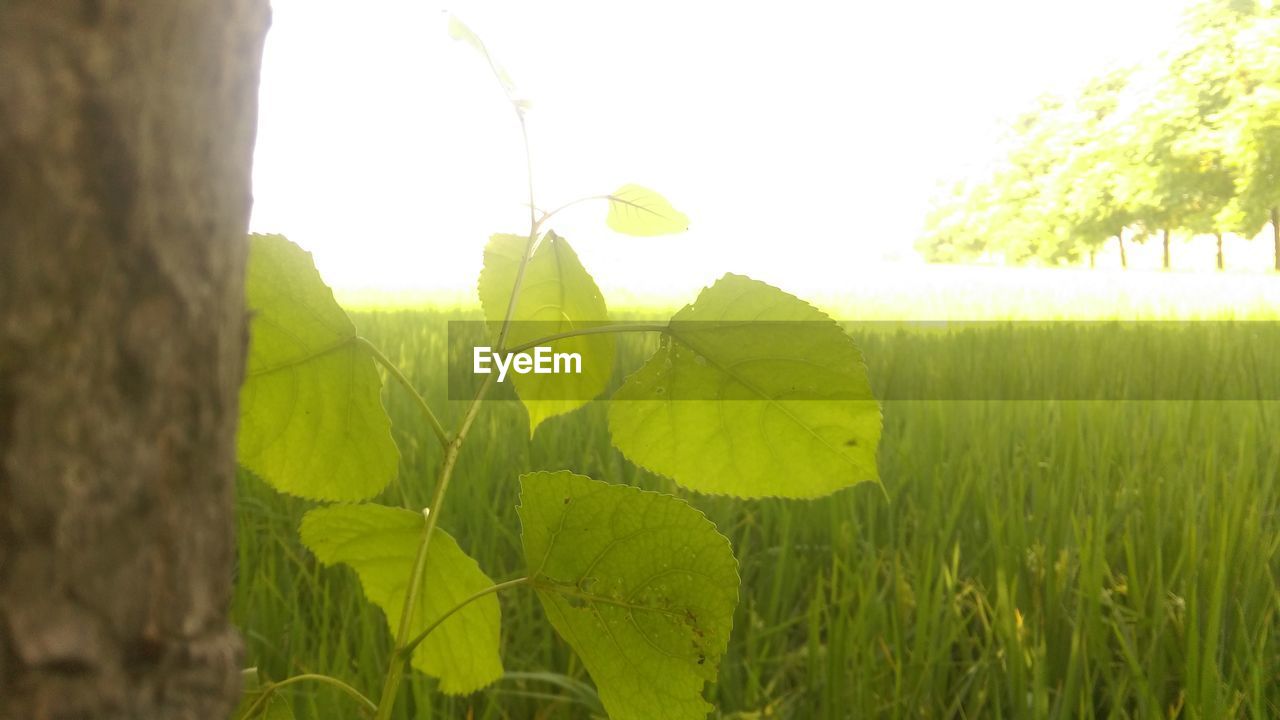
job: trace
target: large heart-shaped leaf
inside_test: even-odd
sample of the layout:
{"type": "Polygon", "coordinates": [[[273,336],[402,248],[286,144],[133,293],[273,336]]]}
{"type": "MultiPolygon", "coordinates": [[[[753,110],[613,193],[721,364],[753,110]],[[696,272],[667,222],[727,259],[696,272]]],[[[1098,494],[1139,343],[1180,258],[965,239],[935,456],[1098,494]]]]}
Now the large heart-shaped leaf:
{"type": "MultiPolygon", "coordinates": [[[[506,347],[513,348],[550,335],[599,324],[608,320],[605,302],[597,286],[567,242],[553,232],[548,232],[542,239],[527,266],[511,319],[506,347]]],[[[563,339],[544,344],[553,353],[577,354],[581,359],[581,373],[507,375],[529,413],[531,434],[545,419],[577,409],[604,391],[612,373],[615,347],[613,338],[605,333],[563,339]]],[[[485,251],[484,267],[479,280],[479,294],[486,317],[495,331],[506,317],[520,262],[529,238],[498,233],[492,237],[485,251]]]]}
{"type": "Polygon", "coordinates": [[[380,400],[381,382],[369,351],[357,341],[355,328],[317,272],[309,254],[280,235],[251,235],[246,291],[251,320],[251,339],[245,379],[240,392],[240,417],[237,454],[240,463],[279,490],[302,497],[331,500],[359,500],[375,495],[397,474],[399,457],[390,433],[390,422],[380,400]]]}
{"type": "MultiPolygon", "coordinates": [[[[331,506],[312,510],[304,516],[299,533],[303,541],[325,564],[344,563],[355,569],[367,598],[383,610],[393,634],[398,629],[406,593],[424,530],[425,517],[412,511],[372,504],[331,506]]],[[[490,594],[469,603],[438,625],[415,650],[411,662],[414,668],[439,679],[441,691],[452,694],[472,693],[496,680],[502,673],[499,645],[500,612],[496,597],[490,594]]],[[[470,596],[494,584],[446,531],[435,529],[428,551],[426,570],[411,624],[411,636],[415,636],[470,596]]]]}
{"type": "Polygon", "coordinates": [[[606,222],[609,227],[618,232],[635,236],[651,236],[683,232],[688,229],[689,221],[685,214],[677,210],[662,196],[653,190],[634,184],[626,184],[607,196],[609,207],[606,222]]]}
{"type": "Polygon", "coordinates": [[[615,393],[608,415],[613,442],[632,462],[667,476],[695,491],[744,497],[817,497],[864,480],[878,480],[876,454],[881,428],[880,408],[872,393],[861,356],[851,339],[826,315],[797,298],[764,283],[729,273],[674,316],[656,354],[615,393]]]}
{"type": "Polygon", "coordinates": [[[702,697],[703,684],[715,680],[719,660],[727,647],[738,590],[737,564],[728,541],[700,511],[672,496],[601,482],[565,471],[531,473],[521,477],[521,518],[524,551],[531,581],[552,625],[578,654],[595,683],[612,720],[688,720],[704,718],[712,708],[702,697]]]}

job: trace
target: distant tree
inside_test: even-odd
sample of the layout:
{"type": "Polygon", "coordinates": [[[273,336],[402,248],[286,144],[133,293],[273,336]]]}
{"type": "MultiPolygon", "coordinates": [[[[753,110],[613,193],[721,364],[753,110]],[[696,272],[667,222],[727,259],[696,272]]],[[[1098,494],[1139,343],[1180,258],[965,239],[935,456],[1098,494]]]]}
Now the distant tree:
{"type": "Polygon", "coordinates": [[[1128,266],[1124,232],[1135,220],[1138,214],[1130,136],[1132,132],[1131,106],[1121,102],[1134,70],[1126,67],[1105,75],[1086,86],[1077,101],[1069,123],[1063,126],[1063,136],[1071,139],[1070,151],[1058,166],[1051,196],[1063,207],[1062,213],[1070,243],[1088,248],[1091,253],[1114,237],[1117,241],[1122,267],[1128,266]]]}
{"type": "Polygon", "coordinates": [[[936,195],[925,221],[925,233],[916,241],[916,248],[929,262],[961,262],[973,260],[981,255],[986,249],[986,240],[979,227],[985,204],[982,197],[988,189],[984,184],[970,180],[951,183],[944,192],[936,195]]]}
{"type": "Polygon", "coordinates": [[[1218,117],[1219,141],[1236,172],[1234,195],[1225,215],[1232,231],[1251,238],[1259,234],[1268,223],[1271,227],[1274,250],[1274,269],[1280,272],[1280,17],[1257,18],[1237,33],[1236,42],[1240,54],[1236,70],[1241,87],[1218,117]]]}
{"type": "Polygon", "coordinates": [[[930,259],[955,261],[996,252],[1015,262],[1033,259],[1055,262],[1090,256],[1115,237],[1123,266],[1128,262],[1126,243],[1161,237],[1163,268],[1171,266],[1171,237],[1176,233],[1216,236],[1218,269],[1224,268],[1226,233],[1255,237],[1269,222],[1275,247],[1275,267],[1280,272],[1280,3],[1245,0],[1201,0],[1187,12],[1185,36],[1163,54],[1137,67],[1110,72],[1089,83],[1078,96],[1065,100],[1046,96],[1011,125],[999,162],[985,177],[955,186],[935,207],[918,247],[930,259]]]}
{"type": "Polygon", "coordinates": [[[1061,183],[1080,138],[1078,109],[1061,97],[1045,95],[1041,97],[1035,109],[1019,118],[1010,135],[1010,152],[997,188],[1004,216],[1015,220],[1002,239],[1008,255],[1016,261],[1034,258],[1049,264],[1076,261],[1082,249],[1072,236],[1069,208],[1061,192],[1061,183]]]}
{"type": "Polygon", "coordinates": [[[1218,268],[1223,268],[1222,232],[1230,225],[1229,207],[1235,194],[1234,172],[1221,139],[1218,124],[1221,111],[1229,104],[1233,91],[1230,69],[1235,52],[1231,44],[1231,28],[1224,24],[1209,24],[1197,29],[1186,46],[1171,55],[1168,67],[1134,120],[1138,131],[1137,145],[1145,156],[1147,175],[1138,182],[1142,224],[1153,230],[1184,230],[1192,234],[1215,234],[1218,238],[1218,268]]]}

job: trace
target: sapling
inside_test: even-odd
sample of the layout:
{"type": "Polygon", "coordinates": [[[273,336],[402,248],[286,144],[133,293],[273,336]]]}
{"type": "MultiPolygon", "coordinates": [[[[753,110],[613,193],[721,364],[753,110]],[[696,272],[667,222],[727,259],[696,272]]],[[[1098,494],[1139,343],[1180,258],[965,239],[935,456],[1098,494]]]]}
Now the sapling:
{"type": "MultiPolygon", "coordinates": [[[[495,583],[440,525],[459,455],[499,373],[484,373],[456,428],[447,428],[393,361],[357,332],[303,250],[277,234],[251,236],[246,298],[253,313],[248,371],[241,394],[240,464],[282,492],[327,503],[307,512],[299,528],[302,541],[322,563],[350,565],[369,600],[382,609],[395,639],[382,686],[370,696],[335,677],[304,674],[270,684],[250,675],[239,718],[290,717],[278,689],[308,681],[336,686],[375,720],[391,718],[406,664],[437,680],[440,693],[462,694],[480,690],[502,677],[498,594],[519,590],[536,594],[548,620],[583,662],[611,719],[702,718],[712,709],[702,696],[727,647],[739,593],[737,563],[728,541],[703,514],[680,498],[559,471],[531,471],[521,476],[518,510],[526,572],[495,583]],[[397,475],[398,453],[382,403],[379,367],[411,397],[443,453],[429,507],[416,511],[369,502],[397,475]]],[[[506,357],[544,347],[552,357],[579,357],[579,372],[506,374],[528,414],[531,434],[549,418],[573,411],[608,391],[617,332],[660,333],[660,348],[613,393],[607,417],[613,444],[631,461],[698,492],[745,497],[818,497],[863,480],[877,481],[876,456],[881,420],[858,349],[835,322],[808,304],[760,281],[728,273],[665,323],[610,323],[603,296],[567,241],[548,225],[561,211],[593,200],[607,204],[607,227],[636,237],[683,232],[689,220],[656,192],[635,184],[540,212],[528,162],[530,222],[526,234],[494,234],[485,250],[478,295],[493,335],[489,352],[506,357]]],[[[524,102],[477,36],[455,19],[450,32],[479,51],[510,100],[528,148],[524,102]]]]}

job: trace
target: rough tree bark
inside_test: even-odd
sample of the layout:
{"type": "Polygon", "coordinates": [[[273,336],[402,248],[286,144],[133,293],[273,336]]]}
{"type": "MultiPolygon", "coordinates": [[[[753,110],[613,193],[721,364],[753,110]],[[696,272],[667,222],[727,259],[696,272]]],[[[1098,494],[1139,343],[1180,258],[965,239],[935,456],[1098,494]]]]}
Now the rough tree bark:
{"type": "Polygon", "coordinates": [[[234,434],[246,339],[242,292],[259,65],[268,16],[265,0],[5,0],[0,3],[0,717],[4,720],[103,719],[210,720],[228,716],[238,695],[239,640],[228,619],[233,553],[234,434]]]}
{"type": "Polygon", "coordinates": [[[1163,252],[1162,263],[1162,268],[1165,270],[1171,270],[1170,236],[1170,232],[1167,228],[1162,231],[1162,248],[1163,252]]]}
{"type": "Polygon", "coordinates": [[[1215,232],[1216,242],[1216,269],[1221,271],[1225,268],[1223,232],[1219,231],[1215,232]]]}

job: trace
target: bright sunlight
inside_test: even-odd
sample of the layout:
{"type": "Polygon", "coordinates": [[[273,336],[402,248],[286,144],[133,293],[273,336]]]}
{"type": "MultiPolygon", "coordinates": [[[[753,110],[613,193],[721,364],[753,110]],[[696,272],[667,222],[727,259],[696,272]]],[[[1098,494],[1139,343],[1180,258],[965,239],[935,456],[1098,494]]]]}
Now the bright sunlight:
{"type": "MultiPolygon", "coordinates": [[[[538,204],[550,207],[634,181],[660,189],[693,218],[686,236],[638,240],[601,229],[602,205],[579,205],[557,220],[611,301],[683,302],[728,269],[812,296],[837,296],[866,282],[910,284],[922,260],[913,248],[938,185],[989,165],[1003,125],[1048,91],[1069,92],[1108,67],[1153,55],[1176,35],[1181,8],[1171,0],[1061,1],[988,0],[966,3],[931,1],[912,3],[743,3],[732,6],[664,1],[643,5],[579,2],[450,5],[451,9],[479,33],[533,106],[528,114],[538,204]]],[[[339,289],[427,290],[464,301],[472,296],[485,242],[496,228],[518,232],[527,219],[524,159],[518,124],[486,67],[447,34],[443,7],[414,1],[281,0],[276,2],[263,67],[259,136],[255,157],[253,231],[284,233],[312,252],[327,281],[339,289]]]]}

